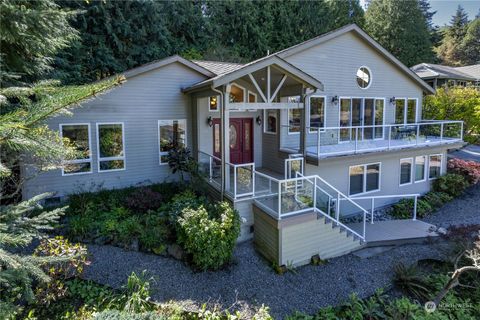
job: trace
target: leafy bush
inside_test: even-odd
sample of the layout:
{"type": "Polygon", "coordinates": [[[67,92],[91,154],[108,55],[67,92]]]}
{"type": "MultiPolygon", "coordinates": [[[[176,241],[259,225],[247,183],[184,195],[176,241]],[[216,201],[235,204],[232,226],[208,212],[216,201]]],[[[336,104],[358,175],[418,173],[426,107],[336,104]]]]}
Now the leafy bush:
{"type": "Polygon", "coordinates": [[[433,186],[433,190],[439,192],[443,192],[448,194],[453,197],[457,197],[461,195],[466,188],[468,187],[468,183],[463,176],[456,174],[447,174],[440,177],[434,181],[433,186]]]}
{"type": "Polygon", "coordinates": [[[238,212],[231,208],[228,203],[223,202],[210,207],[210,213],[204,205],[202,205],[196,209],[188,207],[182,211],[182,215],[178,218],[177,231],[178,241],[183,247],[186,252],[191,255],[192,263],[195,267],[201,270],[214,269],[218,269],[230,261],[232,257],[235,244],[240,231],[240,222],[238,212]]]}
{"type": "Polygon", "coordinates": [[[461,175],[464,177],[469,184],[477,184],[480,180],[480,163],[473,161],[468,161],[454,158],[448,161],[447,166],[448,172],[461,175]]]}
{"type": "Polygon", "coordinates": [[[163,202],[163,198],[161,194],[155,191],[148,187],[141,187],[132,192],[125,200],[125,206],[133,212],[140,213],[144,213],[150,210],[156,210],[161,206],[163,202]]]}
{"type": "Polygon", "coordinates": [[[446,203],[452,200],[454,198],[447,193],[441,192],[430,191],[423,196],[422,199],[428,202],[432,208],[439,208],[443,206],[446,203]]]}
{"type": "Polygon", "coordinates": [[[61,258],[65,258],[65,261],[61,261],[54,264],[46,264],[42,267],[51,279],[50,282],[38,286],[35,293],[38,301],[47,305],[52,301],[65,296],[67,290],[64,284],[65,280],[79,276],[83,271],[84,266],[87,264],[87,250],[83,245],[71,243],[62,237],[58,237],[42,240],[39,245],[35,250],[34,255],[39,256],[45,256],[61,258]]]}
{"type": "Polygon", "coordinates": [[[174,196],[171,202],[164,205],[160,210],[165,213],[169,220],[173,225],[177,222],[178,218],[181,214],[184,209],[189,208],[196,209],[203,205],[207,204],[206,198],[202,197],[198,197],[193,191],[187,190],[180,194],[174,196]]]}
{"type": "MultiPolygon", "coordinates": [[[[399,219],[408,219],[413,218],[414,208],[414,199],[402,199],[397,203],[393,205],[392,216],[399,219]]],[[[425,200],[419,198],[417,202],[417,217],[422,218],[430,214],[433,210],[432,206],[425,200]]]]}

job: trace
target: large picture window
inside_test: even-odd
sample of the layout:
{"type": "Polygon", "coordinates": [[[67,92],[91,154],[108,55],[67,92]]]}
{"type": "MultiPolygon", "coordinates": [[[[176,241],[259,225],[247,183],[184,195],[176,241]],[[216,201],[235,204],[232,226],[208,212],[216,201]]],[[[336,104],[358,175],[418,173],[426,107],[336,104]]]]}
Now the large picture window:
{"type": "Polygon", "coordinates": [[[417,99],[400,99],[395,99],[395,124],[402,124],[415,123],[417,119],[417,99]]]}
{"type": "Polygon", "coordinates": [[[92,171],[92,165],[90,133],[90,124],[60,124],[60,135],[65,142],[69,145],[72,146],[76,153],[75,159],[65,161],[62,170],[62,175],[69,175],[91,173],[92,171]]]}
{"type": "Polygon", "coordinates": [[[411,158],[400,159],[400,185],[404,185],[409,184],[412,182],[412,177],[413,159],[411,158]]]}
{"type": "Polygon", "coordinates": [[[439,177],[440,177],[441,173],[442,159],[442,155],[440,154],[436,154],[438,155],[430,155],[429,158],[429,179],[435,179],[439,177]]]}
{"type": "Polygon", "coordinates": [[[380,190],[380,179],[381,163],[374,163],[372,164],[368,164],[353,166],[349,167],[349,194],[352,195],[364,193],[372,192],[380,190]]]}
{"type": "Polygon", "coordinates": [[[310,116],[309,120],[310,124],[310,132],[315,134],[318,130],[315,128],[324,128],[325,126],[325,97],[312,96],[311,98],[310,96],[310,116]]]}
{"type": "Polygon", "coordinates": [[[276,134],[277,132],[277,110],[271,109],[266,109],[264,112],[264,122],[265,120],[264,127],[264,131],[265,133],[276,134]]]}
{"type": "Polygon", "coordinates": [[[159,140],[159,154],[160,164],[164,164],[167,163],[167,156],[169,151],[173,149],[185,147],[186,145],[186,120],[182,119],[182,120],[158,120],[159,140]]]}
{"type": "Polygon", "coordinates": [[[97,130],[98,162],[99,172],[123,170],[125,169],[125,160],[124,137],[124,127],[123,123],[97,123],[97,130]]]}

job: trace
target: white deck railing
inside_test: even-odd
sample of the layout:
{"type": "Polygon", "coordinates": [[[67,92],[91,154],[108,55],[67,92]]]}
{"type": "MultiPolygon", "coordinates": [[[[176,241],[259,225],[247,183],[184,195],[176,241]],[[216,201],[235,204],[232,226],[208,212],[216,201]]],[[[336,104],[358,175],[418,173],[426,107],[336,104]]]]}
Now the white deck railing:
{"type": "MultiPolygon", "coordinates": [[[[349,126],[327,127],[318,128],[316,127],[306,127],[309,133],[305,142],[306,153],[311,156],[321,157],[345,154],[353,154],[374,151],[387,150],[405,148],[418,146],[442,144],[463,141],[463,121],[451,121],[425,120],[424,122],[403,124],[370,125],[366,126],[349,126]]],[[[280,148],[299,152],[300,144],[300,135],[290,133],[291,129],[294,128],[299,132],[299,126],[285,125],[281,126],[282,131],[280,148]]]]}

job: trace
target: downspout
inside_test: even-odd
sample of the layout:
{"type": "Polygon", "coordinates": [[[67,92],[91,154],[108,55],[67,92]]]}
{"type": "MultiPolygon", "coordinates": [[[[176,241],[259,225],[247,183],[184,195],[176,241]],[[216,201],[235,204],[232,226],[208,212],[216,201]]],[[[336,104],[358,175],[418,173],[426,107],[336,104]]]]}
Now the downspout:
{"type": "Polygon", "coordinates": [[[225,130],[224,126],[225,112],[225,105],[224,96],[223,92],[213,87],[213,84],[210,89],[220,95],[221,107],[220,129],[221,135],[220,140],[221,138],[221,163],[222,169],[221,190],[221,201],[225,200],[224,199],[225,181],[226,170],[225,153],[225,143],[224,134],[225,130]]]}

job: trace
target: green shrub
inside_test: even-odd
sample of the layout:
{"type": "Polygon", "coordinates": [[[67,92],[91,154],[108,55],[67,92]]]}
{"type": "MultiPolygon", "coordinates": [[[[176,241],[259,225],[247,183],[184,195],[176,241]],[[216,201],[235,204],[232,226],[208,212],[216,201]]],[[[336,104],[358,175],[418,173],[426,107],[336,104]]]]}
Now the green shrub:
{"type": "Polygon", "coordinates": [[[145,213],[151,210],[156,210],[162,205],[163,201],[163,197],[161,193],[154,191],[148,187],[140,187],[132,192],[125,200],[124,203],[125,207],[126,207],[133,212],[138,213],[145,213]]]}
{"type": "Polygon", "coordinates": [[[468,183],[463,176],[456,174],[447,174],[440,177],[434,181],[433,186],[433,190],[439,192],[443,192],[453,197],[457,197],[461,195],[466,188],[468,187],[468,183]]]}
{"type": "Polygon", "coordinates": [[[240,231],[240,220],[237,211],[231,208],[227,202],[222,202],[210,207],[208,212],[206,207],[202,205],[196,209],[188,207],[182,211],[182,215],[178,218],[177,231],[178,241],[183,247],[186,252],[191,255],[192,263],[195,267],[201,270],[214,269],[218,269],[227,263],[231,261],[236,241],[240,231]]]}
{"type": "MultiPolygon", "coordinates": [[[[414,199],[402,199],[397,203],[393,205],[392,216],[399,219],[409,219],[413,218],[414,208],[414,199]]],[[[422,218],[430,214],[433,210],[432,206],[425,200],[421,199],[418,199],[417,204],[417,217],[422,218]]]]}
{"type": "Polygon", "coordinates": [[[153,311],[136,314],[134,314],[122,311],[114,310],[106,310],[101,312],[94,315],[93,320],[166,320],[173,319],[168,315],[163,315],[153,311]]]}
{"type": "Polygon", "coordinates": [[[432,208],[439,208],[441,207],[446,203],[452,200],[454,198],[453,197],[446,193],[442,192],[430,191],[423,196],[422,199],[428,202],[432,208]]]}
{"type": "Polygon", "coordinates": [[[192,190],[187,190],[182,193],[177,195],[172,198],[172,201],[164,205],[160,210],[162,212],[167,216],[169,220],[174,226],[178,219],[184,209],[189,208],[196,209],[203,205],[207,204],[206,197],[198,197],[192,190]]]}
{"type": "Polygon", "coordinates": [[[43,268],[52,281],[39,285],[36,289],[35,293],[38,303],[49,305],[51,301],[56,300],[65,296],[67,291],[64,281],[71,278],[78,277],[83,271],[83,269],[87,263],[87,251],[85,246],[78,244],[72,244],[61,236],[42,240],[39,245],[35,250],[34,256],[48,256],[50,257],[65,258],[53,264],[44,264],[43,268]]]}

